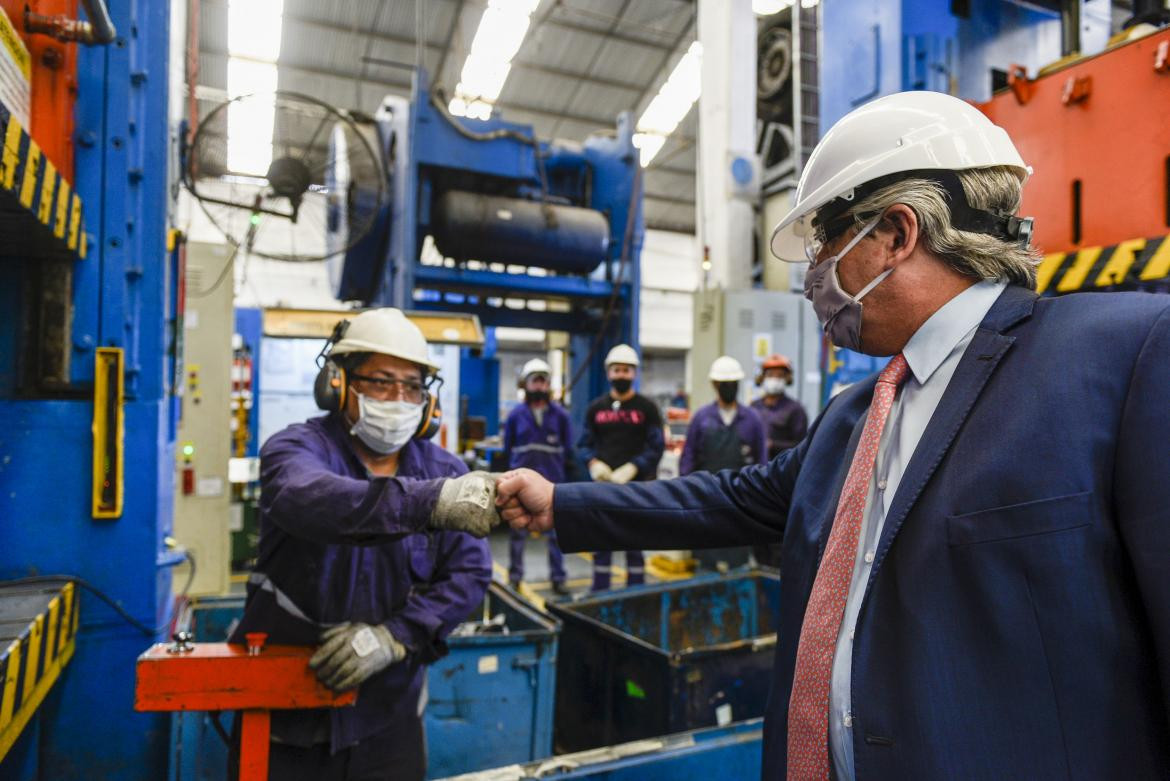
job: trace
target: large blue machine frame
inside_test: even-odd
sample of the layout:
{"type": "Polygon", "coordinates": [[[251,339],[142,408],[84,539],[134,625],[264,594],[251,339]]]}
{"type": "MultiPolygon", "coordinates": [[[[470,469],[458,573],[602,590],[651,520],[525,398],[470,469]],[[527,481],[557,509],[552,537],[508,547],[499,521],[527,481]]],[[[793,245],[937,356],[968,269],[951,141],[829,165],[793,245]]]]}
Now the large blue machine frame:
{"type": "MultiPolygon", "coordinates": [[[[167,623],[174,556],[165,552],[164,539],[171,527],[173,492],[173,447],[178,400],[174,397],[176,269],[166,246],[169,156],[168,74],[170,3],[139,0],[109,0],[108,6],[119,37],[109,46],[81,47],[77,72],[75,187],[83,199],[89,238],[88,257],[73,264],[71,389],[51,397],[18,387],[22,311],[32,303],[23,299],[21,279],[35,267],[36,257],[0,265],[0,432],[0,579],[52,572],[80,576],[108,593],[142,624],[153,627],[167,623]],[[90,516],[94,349],[102,345],[125,349],[125,505],[121,518],[97,521],[90,516]]],[[[76,654],[30,726],[0,767],[2,779],[155,779],[165,777],[166,716],[134,713],[134,659],[152,641],[85,593],[76,654]]]]}
{"type": "MultiPolygon", "coordinates": [[[[366,242],[348,253],[342,273],[366,277],[376,268],[376,288],[363,303],[421,310],[460,311],[477,314],[485,326],[527,327],[570,333],[570,376],[580,378],[574,390],[575,421],[580,424],[586,401],[607,391],[603,360],[610,347],[622,342],[638,347],[640,256],[644,232],[638,151],[633,144],[634,118],[627,112],[617,118],[616,132],[593,135],[581,145],[536,141],[532,127],[496,119],[482,120],[449,117],[432,103],[427,73],[416,70],[412,100],[387,97],[377,115],[378,141],[388,169],[391,203],[374,234],[386,240],[382,247],[366,242]],[[539,199],[543,194],[563,198],[570,193],[557,191],[556,171],[590,175],[591,186],[585,199],[574,193],[570,205],[600,212],[609,224],[608,255],[599,268],[590,275],[510,273],[421,263],[425,237],[434,231],[432,206],[448,183],[458,180],[458,189],[539,199]],[[568,301],[568,312],[509,307],[506,300],[568,301]],[[510,130],[512,135],[482,141],[470,136],[510,130]]],[[[555,256],[549,257],[549,267],[556,268],[555,256]]]]}

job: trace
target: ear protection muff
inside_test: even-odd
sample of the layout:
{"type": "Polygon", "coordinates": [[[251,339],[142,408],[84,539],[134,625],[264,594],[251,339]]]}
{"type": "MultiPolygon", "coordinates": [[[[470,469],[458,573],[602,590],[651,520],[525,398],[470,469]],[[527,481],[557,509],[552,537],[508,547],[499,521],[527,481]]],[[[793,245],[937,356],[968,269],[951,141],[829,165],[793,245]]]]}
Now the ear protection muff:
{"type": "Polygon", "coordinates": [[[344,337],[349,325],[349,320],[340,320],[317,357],[319,371],[314,383],[314,399],[319,409],[329,412],[339,411],[344,408],[348,386],[345,370],[328,357],[332,347],[344,337]]]}
{"type": "Polygon", "coordinates": [[[419,427],[415,434],[415,438],[426,440],[431,438],[439,432],[442,422],[442,413],[439,398],[439,390],[443,383],[441,377],[435,376],[423,395],[423,413],[419,427]]]}

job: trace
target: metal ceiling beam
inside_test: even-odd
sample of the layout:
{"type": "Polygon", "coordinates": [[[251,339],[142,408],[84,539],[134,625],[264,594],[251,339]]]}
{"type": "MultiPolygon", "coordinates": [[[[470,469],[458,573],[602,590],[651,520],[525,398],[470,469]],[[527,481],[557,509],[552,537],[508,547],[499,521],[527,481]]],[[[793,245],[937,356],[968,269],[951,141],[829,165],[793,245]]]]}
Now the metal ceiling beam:
{"type": "Polygon", "coordinates": [[[643,197],[647,200],[676,205],[694,207],[696,204],[695,200],[681,197],[662,194],[658,194],[649,192],[644,192],[643,197]]]}

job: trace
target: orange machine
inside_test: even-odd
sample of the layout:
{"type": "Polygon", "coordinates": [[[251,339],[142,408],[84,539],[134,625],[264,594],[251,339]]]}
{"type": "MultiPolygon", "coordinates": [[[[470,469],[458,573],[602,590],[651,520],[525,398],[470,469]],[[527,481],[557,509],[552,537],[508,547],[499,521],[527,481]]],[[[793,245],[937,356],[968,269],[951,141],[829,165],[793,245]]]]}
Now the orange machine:
{"type": "Polygon", "coordinates": [[[199,711],[242,710],[239,781],[266,781],[268,774],[270,711],[274,709],[337,707],[352,705],[356,700],[356,689],[339,695],[321,685],[307,665],[314,649],[300,646],[263,646],[264,635],[248,635],[248,647],[223,643],[191,643],[179,638],[174,645],[156,644],[140,656],[137,662],[135,708],[140,711],[199,711]]]}
{"type": "Polygon", "coordinates": [[[1018,67],[1009,77],[1010,86],[979,108],[1010,133],[1025,160],[1035,171],[1025,190],[1022,213],[1036,218],[1034,242],[1046,256],[1039,273],[1040,288],[1059,292],[1140,287],[1166,283],[1170,270],[1170,125],[1170,28],[1117,44],[1101,54],[1052,65],[1031,81],[1018,67]]]}
{"type": "Polygon", "coordinates": [[[19,35],[29,55],[30,84],[30,121],[29,134],[37,141],[46,157],[53,162],[58,172],[68,180],[73,181],[74,106],[77,93],[77,43],[59,41],[50,33],[30,33],[26,28],[26,13],[48,19],[76,19],[78,15],[78,0],[0,0],[0,5],[19,35]]]}

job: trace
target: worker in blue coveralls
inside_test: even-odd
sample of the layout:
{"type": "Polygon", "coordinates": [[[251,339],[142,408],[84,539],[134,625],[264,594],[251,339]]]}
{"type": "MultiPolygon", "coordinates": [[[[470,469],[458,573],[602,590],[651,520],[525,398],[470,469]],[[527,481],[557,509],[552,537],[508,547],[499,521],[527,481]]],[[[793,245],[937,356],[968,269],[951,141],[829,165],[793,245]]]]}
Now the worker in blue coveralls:
{"type": "MultiPolygon", "coordinates": [[[[520,373],[525,402],[511,411],[505,422],[503,446],[509,469],[526,467],[534,470],[553,483],[565,483],[572,439],[570,419],[564,408],[550,400],[551,367],[543,359],[533,359],[526,363],[520,373]]],[[[569,595],[563,556],[556,541],[554,532],[547,535],[550,580],[554,592],[559,595],[569,595]]],[[[509,582],[513,588],[518,588],[524,576],[524,549],[529,533],[510,529],[509,582]]]]}
{"type": "Polygon", "coordinates": [[[454,505],[484,517],[479,534],[486,534],[495,511],[485,504],[494,494],[494,482],[484,473],[469,474],[462,462],[428,440],[436,412],[431,390],[436,371],[421,331],[397,309],[378,309],[361,313],[333,333],[315,389],[318,405],[329,413],[289,427],[270,438],[262,448],[259,556],[249,580],[245,613],[231,640],[240,643],[247,632],[266,632],[270,643],[319,645],[309,664],[321,681],[335,691],[359,688],[357,704],[347,708],[275,711],[272,715],[269,779],[424,779],[426,755],[422,716],[426,701],[426,666],[446,653],[444,638],[480,604],[490,579],[490,553],[485,541],[462,532],[442,530],[454,505]]]}
{"type": "MultiPolygon", "coordinates": [[[[738,402],[740,383],[745,377],[744,369],[734,357],[724,355],[715,359],[711,365],[708,376],[717,394],[717,399],[694,413],[688,428],[679,467],[680,477],[699,471],[716,472],[762,463],[766,460],[766,440],[763,422],[755,410],[738,402]]],[[[723,571],[748,563],[749,548],[718,548],[696,551],[694,556],[702,567],[723,571]]]]}
{"type": "MultiPolygon", "coordinates": [[[[609,393],[591,402],[585,413],[584,430],[577,446],[593,481],[623,484],[633,481],[654,480],[665,445],[662,419],[657,404],[633,390],[633,385],[640,363],[637,352],[629,345],[618,344],[607,354],[605,365],[611,388],[609,393]]],[[[594,552],[592,592],[610,588],[612,552],[594,552]]],[[[644,581],[644,558],[641,550],[626,551],[627,585],[641,585],[644,581]]]]}

